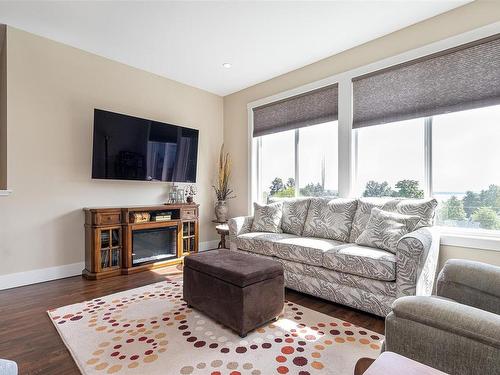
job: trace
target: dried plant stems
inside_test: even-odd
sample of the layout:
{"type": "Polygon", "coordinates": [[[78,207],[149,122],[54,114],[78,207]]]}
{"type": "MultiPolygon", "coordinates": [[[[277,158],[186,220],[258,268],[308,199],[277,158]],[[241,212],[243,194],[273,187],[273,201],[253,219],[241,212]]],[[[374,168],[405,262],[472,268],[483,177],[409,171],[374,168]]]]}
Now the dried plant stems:
{"type": "Polygon", "coordinates": [[[218,201],[224,201],[236,197],[233,194],[233,190],[229,188],[229,182],[231,171],[231,159],[228,153],[224,153],[224,145],[222,145],[220,151],[218,166],[218,175],[217,184],[213,186],[218,201]]]}

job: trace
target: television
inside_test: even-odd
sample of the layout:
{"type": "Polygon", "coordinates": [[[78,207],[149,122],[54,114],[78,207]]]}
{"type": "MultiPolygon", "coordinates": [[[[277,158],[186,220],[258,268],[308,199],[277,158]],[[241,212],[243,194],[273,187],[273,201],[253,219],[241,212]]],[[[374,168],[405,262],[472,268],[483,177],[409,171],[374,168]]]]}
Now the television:
{"type": "Polygon", "coordinates": [[[94,116],[92,174],[93,179],[133,180],[150,181],[187,182],[192,183],[196,182],[198,144],[199,131],[198,130],[131,116],[98,109],[94,109],[94,116]]]}

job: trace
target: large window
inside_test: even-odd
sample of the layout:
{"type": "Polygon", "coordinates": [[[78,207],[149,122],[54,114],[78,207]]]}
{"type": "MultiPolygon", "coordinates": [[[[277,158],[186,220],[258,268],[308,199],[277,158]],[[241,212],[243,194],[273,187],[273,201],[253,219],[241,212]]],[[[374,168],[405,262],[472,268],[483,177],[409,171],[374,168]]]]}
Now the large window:
{"type": "MultiPolygon", "coordinates": [[[[308,196],[374,197],[379,196],[409,198],[435,197],[439,203],[436,214],[437,225],[449,228],[448,234],[458,231],[500,237],[500,62],[500,28],[496,27],[496,35],[486,30],[444,41],[345,72],[305,86],[301,94],[299,88],[251,103],[249,116],[253,121],[251,198],[266,202],[270,198],[308,196]]],[[[455,235],[454,243],[465,243],[455,235]]]]}
{"type": "Polygon", "coordinates": [[[468,111],[458,112],[436,116],[432,118],[432,177],[433,196],[440,202],[437,219],[438,225],[467,228],[476,228],[490,230],[500,230],[500,106],[493,106],[468,111]]]}
{"type": "Polygon", "coordinates": [[[270,197],[275,198],[302,196],[336,196],[338,183],[338,142],[337,138],[338,130],[337,121],[261,136],[256,139],[259,158],[258,184],[259,200],[266,203],[270,197]]]}
{"type": "Polygon", "coordinates": [[[424,137],[424,128],[422,119],[414,119],[405,121],[362,128],[357,131],[357,176],[358,196],[393,196],[422,198],[424,194],[424,145],[422,141],[424,137]]]}
{"type": "Polygon", "coordinates": [[[358,196],[384,196],[418,198],[431,195],[439,201],[435,224],[442,226],[486,230],[500,230],[500,148],[498,142],[500,138],[500,105],[482,108],[363,128],[357,129],[357,180],[358,196]],[[431,136],[426,136],[425,127],[431,136]]]}

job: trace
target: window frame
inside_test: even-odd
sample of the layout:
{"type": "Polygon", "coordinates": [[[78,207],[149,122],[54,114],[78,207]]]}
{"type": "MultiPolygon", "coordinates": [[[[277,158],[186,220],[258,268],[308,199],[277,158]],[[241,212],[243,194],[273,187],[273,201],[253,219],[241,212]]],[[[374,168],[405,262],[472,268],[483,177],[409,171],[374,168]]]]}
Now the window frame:
{"type": "MultiPolygon", "coordinates": [[[[248,213],[253,214],[253,203],[257,197],[259,166],[263,162],[259,159],[258,138],[253,138],[253,108],[281,100],[329,85],[338,83],[338,195],[345,198],[355,196],[357,161],[357,142],[358,130],[352,129],[353,106],[352,79],[359,76],[464,44],[499,33],[500,29],[500,21],[492,24],[442,40],[378,61],[307,84],[254,101],[247,104],[248,122],[248,168],[247,172],[248,190],[248,213]]],[[[500,251],[500,230],[494,233],[484,230],[468,230],[461,228],[438,227],[441,231],[441,243],[447,245],[477,248],[500,251]]],[[[429,198],[432,194],[432,118],[423,118],[424,122],[424,195],[429,198]]]]}

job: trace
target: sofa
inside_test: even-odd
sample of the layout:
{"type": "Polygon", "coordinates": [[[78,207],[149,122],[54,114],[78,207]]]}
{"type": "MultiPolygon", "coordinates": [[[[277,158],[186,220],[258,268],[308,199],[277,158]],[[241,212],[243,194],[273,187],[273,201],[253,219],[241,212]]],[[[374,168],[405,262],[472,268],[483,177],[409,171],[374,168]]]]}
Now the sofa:
{"type": "Polygon", "coordinates": [[[417,295],[431,295],[433,288],[439,252],[439,233],[432,227],[437,202],[433,199],[366,198],[351,199],[314,197],[285,199],[263,206],[255,204],[254,211],[259,214],[258,220],[252,216],[236,217],[229,220],[229,237],[231,250],[273,259],[284,266],[285,287],[384,317],[390,312],[392,303],[399,297],[417,295]],[[378,238],[373,243],[377,246],[366,246],[360,239],[375,231],[378,238]],[[389,221],[374,220],[375,214],[389,216],[389,221]],[[391,222],[404,223],[399,227],[407,227],[403,231],[391,227],[391,222]],[[266,226],[271,226],[272,231],[266,231],[266,226]]]}
{"type": "Polygon", "coordinates": [[[436,296],[418,296],[399,298],[393,305],[393,311],[386,317],[386,339],[384,345],[384,350],[395,352],[450,374],[470,375],[477,374],[500,374],[500,268],[483,263],[465,260],[451,259],[446,262],[438,278],[436,296]]]}

